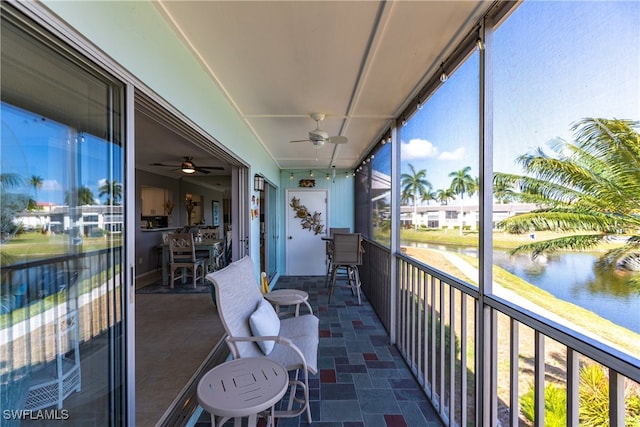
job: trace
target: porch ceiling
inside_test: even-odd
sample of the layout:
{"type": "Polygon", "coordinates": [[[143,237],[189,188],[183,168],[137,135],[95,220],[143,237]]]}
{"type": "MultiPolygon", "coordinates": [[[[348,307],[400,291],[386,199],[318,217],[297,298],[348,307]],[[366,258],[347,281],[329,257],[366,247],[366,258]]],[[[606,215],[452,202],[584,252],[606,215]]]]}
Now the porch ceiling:
{"type": "MultiPolygon", "coordinates": [[[[200,59],[207,70],[278,165],[284,169],[337,168],[353,168],[372,144],[378,141],[395,116],[399,115],[429,76],[437,72],[440,64],[491,3],[485,1],[180,1],[159,0],[155,3],[178,34],[200,59]],[[328,115],[319,126],[330,134],[348,136],[349,142],[343,145],[326,144],[317,150],[310,142],[290,144],[290,140],[305,139],[316,124],[309,116],[314,111],[328,115]]],[[[205,165],[211,161],[195,157],[194,162],[205,165]]]]}

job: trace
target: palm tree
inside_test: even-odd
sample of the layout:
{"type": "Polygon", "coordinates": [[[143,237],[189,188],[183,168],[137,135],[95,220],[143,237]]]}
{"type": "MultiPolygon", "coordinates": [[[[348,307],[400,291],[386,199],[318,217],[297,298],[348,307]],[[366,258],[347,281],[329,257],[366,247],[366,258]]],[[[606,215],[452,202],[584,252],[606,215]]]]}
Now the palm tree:
{"type": "Polygon", "coordinates": [[[402,194],[412,199],[414,208],[413,217],[414,229],[417,229],[417,207],[418,197],[422,197],[426,193],[431,190],[432,186],[430,182],[426,178],[426,170],[422,169],[417,172],[412,164],[408,164],[411,173],[401,173],[401,180],[402,194]]]}
{"type": "Polygon", "coordinates": [[[421,202],[426,202],[428,206],[431,200],[437,200],[437,193],[434,191],[427,191],[422,195],[421,200],[421,202]]]}
{"type": "Polygon", "coordinates": [[[494,197],[499,204],[509,203],[517,199],[517,194],[514,190],[514,186],[505,182],[495,182],[493,186],[493,193],[494,197]]]}
{"type": "Polygon", "coordinates": [[[40,176],[34,175],[33,174],[29,180],[29,184],[34,188],[34,197],[37,202],[38,196],[38,189],[42,188],[43,184],[43,178],[40,176]]]}
{"type": "MultiPolygon", "coordinates": [[[[75,197],[77,197],[75,203],[77,206],[90,205],[96,205],[94,194],[89,188],[85,186],[80,186],[75,192],[75,197]]],[[[65,204],[70,206],[72,201],[72,192],[66,192],[65,197],[65,204]]]]}
{"type": "Polygon", "coordinates": [[[460,170],[451,172],[448,176],[453,178],[450,187],[454,194],[461,196],[460,221],[460,235],[462,235],[464,223],[464,193],[473,194],[476,190],[476,181],[469,174],[471,167],[467,166],[460,170]]]}
{"type": "Polygon", "coordinates": [[[455,195],[451,188],[446,188],[448,189],[439,189],[436,194],[436,197],[437,201],[444,205],[447,205],[449,200],[455,199],[455,195]]]}
{"type": "Polygon", "coordinates": [[[122,185],[116,181],[105,180],[104,184],[98,188],[99,192],[98,197],[108,196],[105,202],[106,205],[119,205],[119,201],[122,196],[122,185]]]}
{"type": "Polygon", "coordinates": [[[516,186],[527,199],[539,203],[542,207],[531,212],[506,219],[497,224],[510,232],[527,232],[531,230],[581,231],[581,234],[528,243],[517,248],[514,252],[531,252],[534,256],[560,249],[570,249],[579,250],[591,248],[615,235],[626,233],[630,234],[622,247],[610,250],[601,257],[601,264],[613,268],[621,266],[637,265],[640,258],[640,164],[640,133],[634,129],[640,126],[639,121],[593,118],[586,118],[572,126],[575,142],[556,141],[549,154],[541,149],[518,157],[517,161],[523,168],[525,175],[495,173],[494,185],[516,186]]]}
{"type": "Polygon", "coordinates": [[[400,196],[400,204],[402,205],[406,205],[413,202],[413,195],[410,193],[404,190],[402,190],[400,196]]]}
{"type": "MultiPolygon", "coordinates": [[[[1,173],[0,178],[0,243],[4,243],[12,238],[20,230],[20,226],[14,221],[18,213],[29,207],[29,204],[31,200],[29,196],[25,194],[17,194],[8,191],[24,184],[24,179],[20,175],[13,173],[1,173]]],[[[4,252],[0,250],[0,263],[4,264],[10,262],[12,258],[4,252]]]]}
{"type": "Polygon", "coordinates": [[[23,178],[19,174],[11,173],[2,173],[0,176],[0,189],[4,190],[4,189],[21,185],[23,182],[23,178]]]}

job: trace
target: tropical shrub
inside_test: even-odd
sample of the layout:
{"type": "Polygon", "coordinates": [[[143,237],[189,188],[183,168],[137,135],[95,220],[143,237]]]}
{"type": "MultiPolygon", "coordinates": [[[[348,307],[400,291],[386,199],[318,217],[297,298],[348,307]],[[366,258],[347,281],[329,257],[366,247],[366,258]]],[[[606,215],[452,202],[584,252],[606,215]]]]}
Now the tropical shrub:
{"type": "MultiPolygon", "coordinates": [[[[592,364],[581,367],[579,383],[579,426],[596,427],[609,425],[609,380],[607,372],[600,365],[592,364]]],[[[566,426],[566,390],[555,384],[550,384],[545,387],[545,426],[566,426]]],[[[626,427],[640,427],[640,389],[638,385],[626,387],[625,393],[626,427]]],[[[522,414],[527,421],[534,423],[534,389],[531,385],[529,389],[520,399],[520,405],[522,414]]]]}
{"type": "MultiPolygon", "coordinates": [[[[545,419],[544,425],[547,427],[566,427],[566,394],[565,390],[554,384],[550,384],[545,387],[545,419]]],[[[531,385],[529,389],[520,399],[521,411],[525,418],[532,423],[534,422],[535,407],[534,394],[534,389],[531,385]]]]}

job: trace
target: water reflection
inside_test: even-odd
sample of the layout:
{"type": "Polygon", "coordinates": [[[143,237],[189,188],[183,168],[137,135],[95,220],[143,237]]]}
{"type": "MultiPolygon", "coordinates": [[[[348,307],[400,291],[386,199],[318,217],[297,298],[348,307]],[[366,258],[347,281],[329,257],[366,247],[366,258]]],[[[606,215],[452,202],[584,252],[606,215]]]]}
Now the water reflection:
{"type": "MultiPolygon", "coordinates": [[[[610,269],[601,268],[597,262],[599,254],[586,252],[564,252],[534,259],[525,254],[510,256],[505,250],[494,250],[493,257],[494,264],[561,299],[575,304],[628,329],[640,333],[640,295],[630,284],[627,276],[613,273],[610,269]]],[[[402,242],[403,246],[421,247],[448,251],[477,257],[477,248],[461,247],[449,245],[408,242],[402,242]]]]}

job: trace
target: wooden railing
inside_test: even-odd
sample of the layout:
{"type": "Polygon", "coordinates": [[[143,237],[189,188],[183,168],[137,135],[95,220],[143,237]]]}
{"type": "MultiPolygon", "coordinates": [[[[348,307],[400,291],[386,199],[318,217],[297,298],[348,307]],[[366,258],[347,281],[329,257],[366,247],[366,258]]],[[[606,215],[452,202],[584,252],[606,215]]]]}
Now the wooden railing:
{"type": "Polygon", "coordinates": [[[588,399],[581,398],[581,376],[590,369],[600,370],[604,379],[603,389],[608,391],[602,403],[609,426],[625,426],[625,396],[640,396],[640,366],[637,358],[573,329],[565,323],[560,324],[495,296],[481,296],[477,288],[402,254],[391,255],[390,250],[366,240],[363,264],[360,269],[363,291],[388,331],[394,333],[396,345],[446,425],[455,426],[473,426],[520,425],[523,405],[530,405],[536,425],[545,425],[545,394],[552,388],[563,397],[566,425],[578,426],[581,412],[587,411],[588,399]],[[396,263],[396,277],[392,281],[389,272],[392,261],[396,263]],[[390,301],[396,301],[395,316],[391,319],[390,301]],[[392,299],[392,283],[395,295],[392,299]]]}

